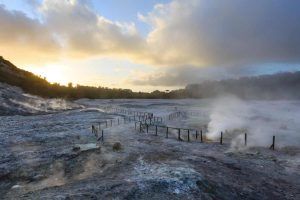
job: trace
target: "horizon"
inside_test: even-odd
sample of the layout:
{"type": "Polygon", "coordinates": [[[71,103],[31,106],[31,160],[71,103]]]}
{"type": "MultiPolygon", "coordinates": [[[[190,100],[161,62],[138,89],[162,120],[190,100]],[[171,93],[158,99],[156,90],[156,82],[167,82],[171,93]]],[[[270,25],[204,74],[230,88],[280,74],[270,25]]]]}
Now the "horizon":
{"type": "Polygon", "coordinates": [[[152,0],[148,1],[130,0],[120,1],[114,0],[101,2],[94,0],[85,1],[79,0],[62,1],[38,0],[17,1],[0,0],[0,26],[3,27],[0,33],[0,54],[18,67],[45,78],[52,83],[56,82],[62,85],[66,85],[70,82],[76,85],[129,89],[133,91],[151,92],[157,90],[163,91],[183,88],[189,84],[198,83],[208,80],[219,80],[279,73],[300,71],[300,6],[300,2],[292,1],[265,1],[255,2],[231,0],[226,2],[215,2],[199,0],[180,1],[176,0],[152,0]]]}

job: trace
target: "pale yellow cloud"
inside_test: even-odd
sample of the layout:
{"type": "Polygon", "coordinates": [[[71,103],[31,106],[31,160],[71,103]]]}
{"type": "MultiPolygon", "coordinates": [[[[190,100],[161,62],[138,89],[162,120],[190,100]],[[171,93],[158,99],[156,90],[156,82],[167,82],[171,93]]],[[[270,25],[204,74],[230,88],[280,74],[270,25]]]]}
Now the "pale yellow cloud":
{"type": "Polygon", "coordinates": [[[119,57],[135,57],[139,52],[143,52],[145,41],[138,33],[133,23],[124,23],[111,21],[95,13],[92,9],[78,1],[45,0],[39,7],[39,11],[41,16],[41,21],[31,19],[19,11],[8,11],[2,5],[0,8],[0,24],[1,28],[0,35],[0,43],[1,41],[0,51],[2,55],[13,60],[17,60],[17,63],[22,64],[45,62],[52,62],[61,58],[80,59],[88,57],[101,56],[105,56],[109,55],[119,57]]]}

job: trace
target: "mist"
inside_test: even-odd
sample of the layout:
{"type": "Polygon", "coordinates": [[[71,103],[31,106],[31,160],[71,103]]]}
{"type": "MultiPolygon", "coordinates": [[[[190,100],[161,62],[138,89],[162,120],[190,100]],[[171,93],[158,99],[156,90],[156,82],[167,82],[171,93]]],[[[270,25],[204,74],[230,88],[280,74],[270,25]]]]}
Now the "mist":
{"type": "Polygon", "coordinates": [[[13,115],[18,114],[23,115],[30,114],[45,113],[49,113],[53,112],[73,109],[77,108],[81,108],[82,106],[67,100],[58,98],[47,99],[29,94],[25,93],[22,89],[2,83],[0,83],[0,114],[7,115],[13,115]]]}
{"type": "Polygon", "coordinates": [[[300,130],[300,103],[297,101],[289,101],[285,100],[277,101],[265,101],[243,100],[240,99],[235,96],[223,96],[213,100],[212,107],[209,117],[208,130],[207,137],[213,140],[217,140],[220,136],[221,130],[224,134],[224,137],[231,137],[231,147],[235,149],[244,148],[244,133],[247,133],[248,141],[248,147],[258,146],[262,146],[266,147],[271,145],[272,141],[272,136],[276,137],[275,145],[278,147],[293,146],[300,146],[300,135],[298,130],[300,130]]]}

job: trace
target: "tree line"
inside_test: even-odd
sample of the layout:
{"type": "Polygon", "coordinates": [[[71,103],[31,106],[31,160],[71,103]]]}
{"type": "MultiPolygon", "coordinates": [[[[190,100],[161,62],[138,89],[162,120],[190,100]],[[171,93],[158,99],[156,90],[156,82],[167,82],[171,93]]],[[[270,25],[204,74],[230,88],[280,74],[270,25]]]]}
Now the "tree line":
{"type": "Polygon", "coordinates": [[[27,93],[47,98],[54,98],[77,99],[83,98],[96,99],[114,99],[121,98],[152,99],[197,98],[207,98],[216,97],[221,95],[232,94],[245,99],[300,99],[300,71],[292,73],[282,73],[270,75],[266,75],[251,77],[244,77],[237,79],[232,79],[216,81],[207,81],[197,84],[192,84],[188,85],[183,89],[175,90],[166,92],[157,90],[152,92],[134,92],[129,89],[113,89],[105,87],[100,87],[82,86],[80,85],[74,86],[70,83],[68,86],[64,86],[57,83],[51,84],[44,78],[37,76],[32,73],[18,68],[7,60],[0,56],[0,81],[11,85],[20,87],[27,93]]]}
{"type": "Polygon", "coordinates": [[[49,83],[46,79],[36,75],[32,73],[18,68],[7,60],[0,56],[0,81],[8,84],[22,88],[24,92],[31,94],[36,95],[47,98],[54,98],[77,99],[83,98],[96,99],[103,99],[126,98],[184,98],[181,91],[162,92],[157,90],[149,93],[147,92],[134,92],[129,89],[113,89],[105,87],[100,87],[82,86],[80,85],[74,86],[70,83],[66,86],[61,85],[57,83],[49,83]]]}

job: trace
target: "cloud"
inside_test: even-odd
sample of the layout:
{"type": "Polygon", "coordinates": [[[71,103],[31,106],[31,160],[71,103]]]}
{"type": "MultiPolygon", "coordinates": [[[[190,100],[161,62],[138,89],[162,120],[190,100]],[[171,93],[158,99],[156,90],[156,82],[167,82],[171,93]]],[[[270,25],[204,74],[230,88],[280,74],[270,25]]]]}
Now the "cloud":
{"type": "Polygon", "coordinates": [[[269,64],[255,65],[256,66],[251,65],[235,66],[237,65],[229,66],[212,66],[208,67],[186,66],[175,66],[163,68],[157,68],[156,70],[144,73],[139,71],[135,72],[126,78],[126,83],[133,85],[148,86],[161,86],[168,87],[173,86],[180,87],[184,87],[189,84],[200,83],[207,81],[214,80],[235,79],[243,77],[256,76],[264,74],[273,74],[283,72],[294,72],[300,70],[299,64],[292,64],[288,65],[283,63],[275,64],[267,63],[269,64]]]}
{"type": "Polygon", "coordinates": [[[270,62],[300,62],[300,2],[292,0],[264,0],[258,1],[238,0],[218,1],[190,0],[186,1],[174,0],[166,4],[158,4],[147,15],[137,14],[140,20],[150,25],[152,29],[147,36],[142,36],[133,22],[121,22],[109,20],[94,11],[89,1],[77,0],[45,0],[40,4],[35,0],[28,0],[39,15],[38,19],[32,19],[19,11],[9,11],[2,6],[0,8],[0,24],[1,28],[0,37],[1,46],[0,50],[4,55],[11,55],[20,60],[52,60],[62,56],[72,58],[93,57],[106,56],[126,58],[134,62],[178,68],[184,66],[191,70],[191,76],[196,76],[192,68],[196,67],[227,66],[240,66],[270,62]]]}
{"type": "Polygon", "coordinates": [[[45,0],[38,6],[34,0],[32,6],[37,7],[41,19],[37,20],[28,17],[20,11],[8,11],[2,5],[0,8],[0,24],[1,28],[0,39],[2,43],[0,50],[9,55],[16,55],[16,49],[21,52],[16,58],[27,61],[28,56],[36,59],[41,55],[48,55],[50,60],[54,57],[64,56],[73,58],[76,57],[78,58],[107,55],[135,57],[143,47],[145,41],[140,37],[134,23],[124,23],[111,21],[97,14],[91,9],[89,4],[84,1],[79,1],[73,0],[69,1],[51,0],[45,0]],[[22,57],[22,51],[24,54],[22,57]]]}
{"type": "Polygon", "coordinates": [[[37,55],[51,54],[57,51],[57,49],[60,49],[59,45],[53,36],[51,30],[50,30],[37,20],[32,19],[28,17],[23,13],[18,11],[9,11],[5,9],[3,5],[0,5],[0,25],[1,29],[0,34],[0,42],[1,44],[0,49],[1,53],[4,53],[10,55],[15,55],[24,57],[26,60],[26,57],[35,57],[36,60],[37,55]]]}
{"type": "Polygon", "coordinates": [[[98,15],[86,4],[81,3],[81,1],[60,1],[46,0],[40,8],[43,18],[46,22],[48,27],[59,36],[63,44],[70,52],[74,51],[80,53],[89,55],[102,54],[134,54],[141,48],[143,41],[138,34],[134,24],[129,22],[129,24],[117,22],[113,22],[103,17],[98,15]]]}
{"type": "Polygon", "coordinates": [[[187,1],[174,0],[169,4],[159,4],[147,16],[139,17],[151,24],[154,28],[147,38],[148,44],[153,52],[157,62],[169,64],[190,64],[199,66],[222,65],[231,65],[243,63],[258,63],[275,61],[299,62],[300,44],[300,2],[291,0],[282,1],[278,0],[271,1],[267,0],[256,1],[240,0],[218,1],[191,0],[187,1]]]}
{"type": "Polygon", "coordinates": [[[165,87],[174,86],[181,87],[193,83],[199,83],[208,80],[213,79],[217,80],[221,79],[230,78],[233,76],[233,73],[230,73],[231,69],[219,68],[220,67],[201,68],[193,66],[178,66],[176,67],[170,67],[163,69],[159,69],[154,72],[150,73],[136,73],[135,72],[136,76],[128,77],[127,82],[133,85],[154,86],[167,86],[165,87]]]}

